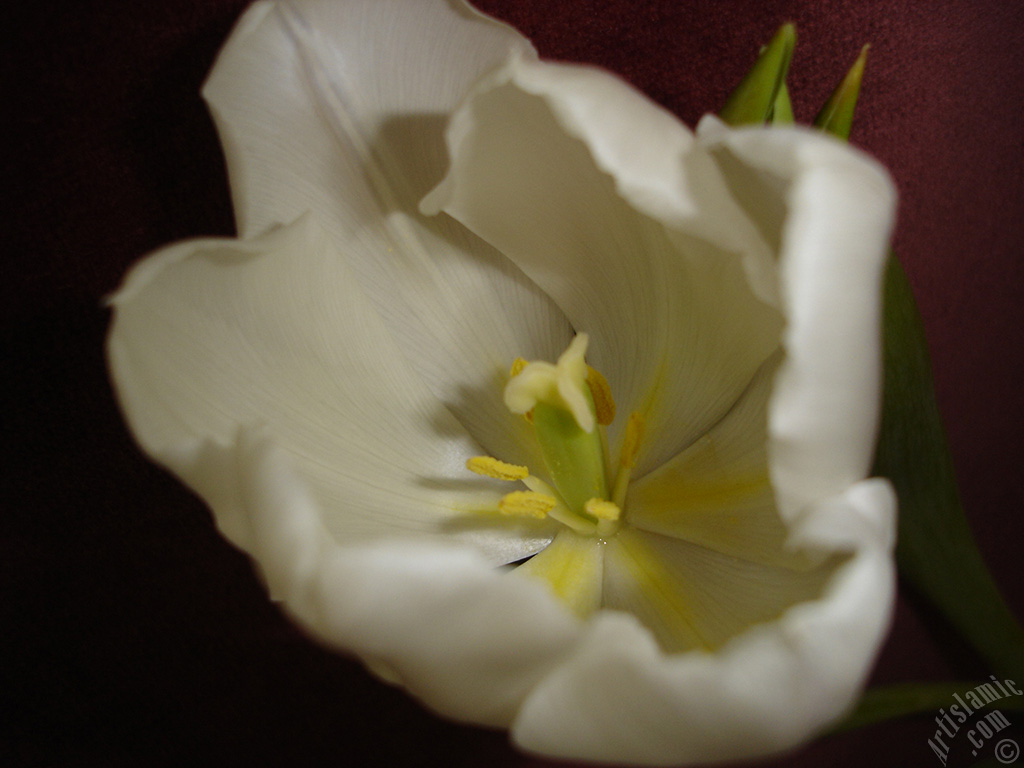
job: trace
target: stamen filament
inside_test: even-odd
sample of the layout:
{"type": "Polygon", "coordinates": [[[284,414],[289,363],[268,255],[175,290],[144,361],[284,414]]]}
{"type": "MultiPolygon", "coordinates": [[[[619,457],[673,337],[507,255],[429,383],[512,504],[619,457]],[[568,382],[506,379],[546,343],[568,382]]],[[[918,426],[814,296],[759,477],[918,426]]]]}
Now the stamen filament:
{"type": "MultiPolygon", "coordinates": [[[[560,499],[557,504],[549,510],[548,517],[561,523],[584,535],[593,535],[597,530],[594,524],[573,513],[560,499]]],[[[538,493],[557,498],[559,493],[544,481],[535,476],[531,475],[523,479],[523,483],[531,490],[538,493]]]]}
{"type": "Polygon", "coordinates": [[[530,490],[535,492],[557,498],[557,491],[550,485],[534,475],[530,475],[522,480],[523,484],[530,490]]]}
{"type": "Polygon", "coordinates": [[[598,532],[598,526],[571,512],[568,508],[561,504],[558,504],[549,511],[547,516],[565,525],[578,533],[585,535],[593,535],[598,532]]]}
{"type": "Polygon", "coordinates": [[[467,459],[466,468],[476,474],[506,481],[516,481],[525,479],[529,474],[529,469],[525,466],[510,464],[488,456],[478,456],[467,459]]]}

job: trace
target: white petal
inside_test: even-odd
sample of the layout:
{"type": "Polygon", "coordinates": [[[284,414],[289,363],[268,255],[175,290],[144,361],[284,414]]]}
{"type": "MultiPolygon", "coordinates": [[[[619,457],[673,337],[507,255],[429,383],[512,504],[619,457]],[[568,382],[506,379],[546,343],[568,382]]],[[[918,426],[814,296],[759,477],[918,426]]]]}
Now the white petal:
{"type": "Polygon", "coordinates": [[[808,505],[839,493],[866,475],[872,460],[879,406],[881,277],[895,210],[895,190],[884,169],[867,156],[831,138],[798,129],[725,131],[713,118],[703,121],[700,131],[736,195],[759,226],[766,240],[778,249],[781,304],[788,323],[782,340],[786,356],[777,376],[770,409],[770,448],[772,478],[783,517],[793,517],[808,505]]]}
{"type": "Polygon", "coordinates": [[[243,16],[222,51],[203,91],[223,135],[241,236],[252,236],[294,219],[306,211],[335,205],[350,238],[364,225],[374,225],[393,208],[404,209],[443,175],[445,158],[441,134],[446,116],[474,81],[513,50],[533,56],[531,44],[508,27],[455,0],[422,0],[412,3],[389,0],[353,0],[343,3],[322,0],[256,2],[243,16]]]}
{"type": "Polygon", "coordinates": [[[337,545],[324,526],[320,510],[304,481],[291,468],[290,457],[262,430],[244,430],[239,437],[237,474],[251,527],[251,551],[272,593],[290,614],[321,641],[355,654],[443,715],[484,724],[506,726],[529,690],[579,636],[580,625],[539,585],[493,568],[472,549],[410,541],[381,541],[362,546],[337,545]]]}
{"type": "Polygon", "coordinates": [[[413,3],[390,0],[258,2],[247,12],[222,52],[204,90],[224,144],[240,236],[251,237],[312,211],[339,247],[354,274],[392,331],[402,352],[431,388],[489,453],[516,463],[536,464],[537,456],[521,449],[530,445],[523,420],[508,415],[500,395],[515,356],[553,360],[572,336],[566,320],[554,304],[501,255],[450,220],[427,219],[417,211],[418,198],[444,174],[445,150],[442,133],[449,112],[475,79],[513,50],[532,56],[530,44],[510,28],[486,18],[462,2],[425,0],[413,3]]]}
{"type": "Polygon", "coordinates": [[[666,653],[697,649],[714,652],[731,638],[758,624],[777,620],[789,607],[820,596],[822,586],[835,569],[837,559],[810,570],[797,570],[743,560],[694,544],[625,526],[605,547],[604,606],[633,614],[652,631],[666,653]]]}
{"type": "Polygon", "coordinates": [[[694,149],[692,136],[681,124],[611,75],[582,67],[546,64],[519,58],[484,79],[455,115],[447,135],[453,162],[448,176],[423,202],[424,211],[446,210],[511,258],[563,308],[576,330],[591,334],[590,363],[607,376],[621,413],[639,410],[646,416],[647,429],[636,472],[638,477],[672,457],[711,426],[729,409],[778,342],[781,319],[750,287],[746,260],[768,257],[762,240],[729,195],[709,158],[694,149]]]}
{"type": "MultiPolygon", "coordinates": [[[[769,469],[790,545],[816,557],[845,552],[849,554],[817,600],[795,594],[795,604],[779,618],[740,632],[713,654],[693,652],[668,657],[634,619],[605,615],[582,650],[534,691],[513,731],[523,746],[554,755],[651,763],[738,759],[790,747],[840,715],[855,697],[884,634],[892,604],[895,499],[884,481],[859,481],[867,471],[877,412],[879,277],[895,201],[890,181],[872,161],[830,139],[795,130],[729,131],[711,122],[701,134],[736,198],[779,259],[779,305],[787,319],[783,361],[768,404],[769,469]]],[[[729,614],[758,606],[758,593],[721,589],[737,574],[756,574],[745,565],[731,574],[726,560],[681,555],[682,544],[646,543],[657,552],[634,554],[630,533],[621,534],[605,557],[606,600],[633,609],[663,636],[699,642],[707,631],[725,636],[743,624],[729,614]]],[[[749,443],[727,444],[721,470],[763,461],[749,443]]],[[[697,447],[678,459],[679,464],[716,462],[697,447]]],[[[729,417],[738,418],[743,403],[721,423],[727,437],[729,417]]]]}
{"type": "Polygon", "coordinates": [[[463,462],[481,450],[403,361],[389,333],[323,233],[308,219],[253,241],[207,240],[174,245],[140,263],[113,299],[115,318],[109,339],[110,363],[121,402],[137,439],[150,454],[169,465],[208,500],[232,538],[245,546],[244,525],[237,523],[238,495],[229,485],[231,456],[216,448],[232,445],[240,425],[264,424],[290,454],[326,512],[325,526],[345,541],[404,532],[460,534],[477,542],[502,563],[538,550],[548,538],[504,523],[496,516],[489,530],[473,520],[473,511],[494,506],[505,489],[499,483],[468,473],[463,462]]]}
{"type": "MultiPolygon", "coordinates": [[[[667,657],[633,617],[610,613],[601,615],[578,652],[543,681],[527,699],[513,727],[513,737],[523,748],[556,756],[654,765],[738,759],[792,747],[842,714],[858,693],[888,624],[894,589],[894,569],[890,549],[873,536],[860,539],[859,548],[838,568],[820,599],[795,605],[776,622],[759,625],[737,637],[714,654],[695,652],[667,657]]],[[[893,519],[894,498],[876,488],[866,493],[858,487],[828,503],[852,517],[893,519]],[[883,506],[865,509],[864,502],[883,506]]]]}
{"type": "Polygon", "coordinates": [[[708,432],[672,460],[630,485],[627,501],[627,517],[630,525],[644,530],[685,540],[747,561],[803,569],[810,564],[807,554],[787,545],[790,532],[777,512],[770,480],[766,447],[767,431],[767,408],[772,384],[780,359],[778,354],[765,364],[736,405],[708,432]]]}

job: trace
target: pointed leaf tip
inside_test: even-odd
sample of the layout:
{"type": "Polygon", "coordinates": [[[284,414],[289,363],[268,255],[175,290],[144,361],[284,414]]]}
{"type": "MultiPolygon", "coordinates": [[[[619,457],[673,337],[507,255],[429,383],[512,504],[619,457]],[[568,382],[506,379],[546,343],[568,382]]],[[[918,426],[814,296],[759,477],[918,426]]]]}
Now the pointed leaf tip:
{"type": "Polygon", "coordinates": [[[856,105],[858,99],[870,44],[865,44],[858,57],[841,82],[820,110],[813,123],[817,127],[844,140],[849,139],[856,105]]]}
{"type": "Polygon", "coordinates": [[[796,41],[796,29],[794,24],[788,23],[781,26],[767,46],[763,49],[754,65],[739,85],[728,98],[719,115],[727,123],[734,126],[765,123],[771,115],[780,89],[784,83],[796,41]]]}
{"type": "Polygon", "coordinates": [[[778,93],[772,107],[768,122],[773,125],[791,125],[795,123],[795,118],[790,98],[788,89],[784,80],[779,88],[778,93]]]}

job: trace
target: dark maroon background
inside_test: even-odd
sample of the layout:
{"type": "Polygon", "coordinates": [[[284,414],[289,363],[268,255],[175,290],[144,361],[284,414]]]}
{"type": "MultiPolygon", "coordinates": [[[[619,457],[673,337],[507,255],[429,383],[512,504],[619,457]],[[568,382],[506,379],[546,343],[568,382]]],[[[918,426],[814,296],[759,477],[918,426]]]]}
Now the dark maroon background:
{"type": "MultiPolygon", "coordinates": [[[[69,766],[280,765],[544,766],[510,749],[504,735],[440,722],[401,693],[370,679],[357,663],[322,651],[299,635],[266,600],[245,559],[217,536],[201,503],[137,453],[117,413],[106,378],[102,344],[108,317],[100,302],[137,257],[173,239],[232,232],[231,213],[217,141],[198,95],[200,83],[245,0],[33,1],[5,11],[5,60],[15,64],[3,93],[3,123],[15,132],[3,159],[4,229],[4,380],[14,384],[3,404],[5,510],[0,521],[0,764],[69,766]]],[[[985,555],[1020,616],[1022,612],[1021,366],[1024,350],[1020,305],[1023,296],[1024,14],[1020,0],[954,0],[895,4],[889,0],[761,0],[480,0],[480,6],[520,27],[547,57],[596,63],[619,73],[689,123],[718,106],[778,24],[793,19],[801,35],[789,80],[799,118],[809,119],[865,41],[874,44],[853,140],[889,165],[903,194],[896,246],[917,290],[933,349],[938,389],[969,514],[985,555]]],[[[874,679],[885,682],[986,675],[986,669],[906,593],[874,679]]],[[[925,716],[822,741],[772,765],[938,765],[925,743],[936,727],[925,716]]]]}

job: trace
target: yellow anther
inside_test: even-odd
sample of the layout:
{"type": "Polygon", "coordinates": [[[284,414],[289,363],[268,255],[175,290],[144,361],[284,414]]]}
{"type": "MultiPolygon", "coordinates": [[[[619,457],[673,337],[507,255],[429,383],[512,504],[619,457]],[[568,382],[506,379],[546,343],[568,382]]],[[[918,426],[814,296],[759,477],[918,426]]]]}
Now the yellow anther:
{"type": "Polygon", "coordinates": [[[612,501],[621,508],[625,503],[628,484],[631,476],[632,470],[636,463],[639,448],[644,432],[644,418],[639,412],[632,412],[627,423],[620,456],[620,465],[612,489],[612,501]]]}
{"type": "Polygon", "coordinates": [[[620,456],[620,466],[631,469],[635,466],[640,443],[643,437],[645,425],[643,416],[638,412],[632,412],[626,426],[625,434],[620,456]]]}
{"type": "Polygon", "coordinates": [[[517,516],[527,516],[541,519],[545,518],[550,510],[558,503],[555,497],[532,491],[515,491],[504,496],[499,502],[498,507],[500,512],[506,515],[517,516]]]}
{"type": "Polygon", "coordinates": [[[585,503],[583,511],[599,520],[604,520],[613,521],[618,520],[621,515],[621,510],[618,505],[610,501],[598,498],[592,498],[585,503]]]}
{"type": "Polygon", "coordinates": [[[528,476],[529,472],[527,467],[503,462],[490,456],[476,456],[466,461],[466,468],[477,474],[501,480],[510,481],[522,480],[528,476]]]}
{"type": "Polygon", "coordinates": [[[597,423],[605,426],[612,423],[615,416],[616,408],[609,384],[606,379],[599,371],[588,365],[587,369],[586,382],[591,393],[595,408],[597,423]]]}

